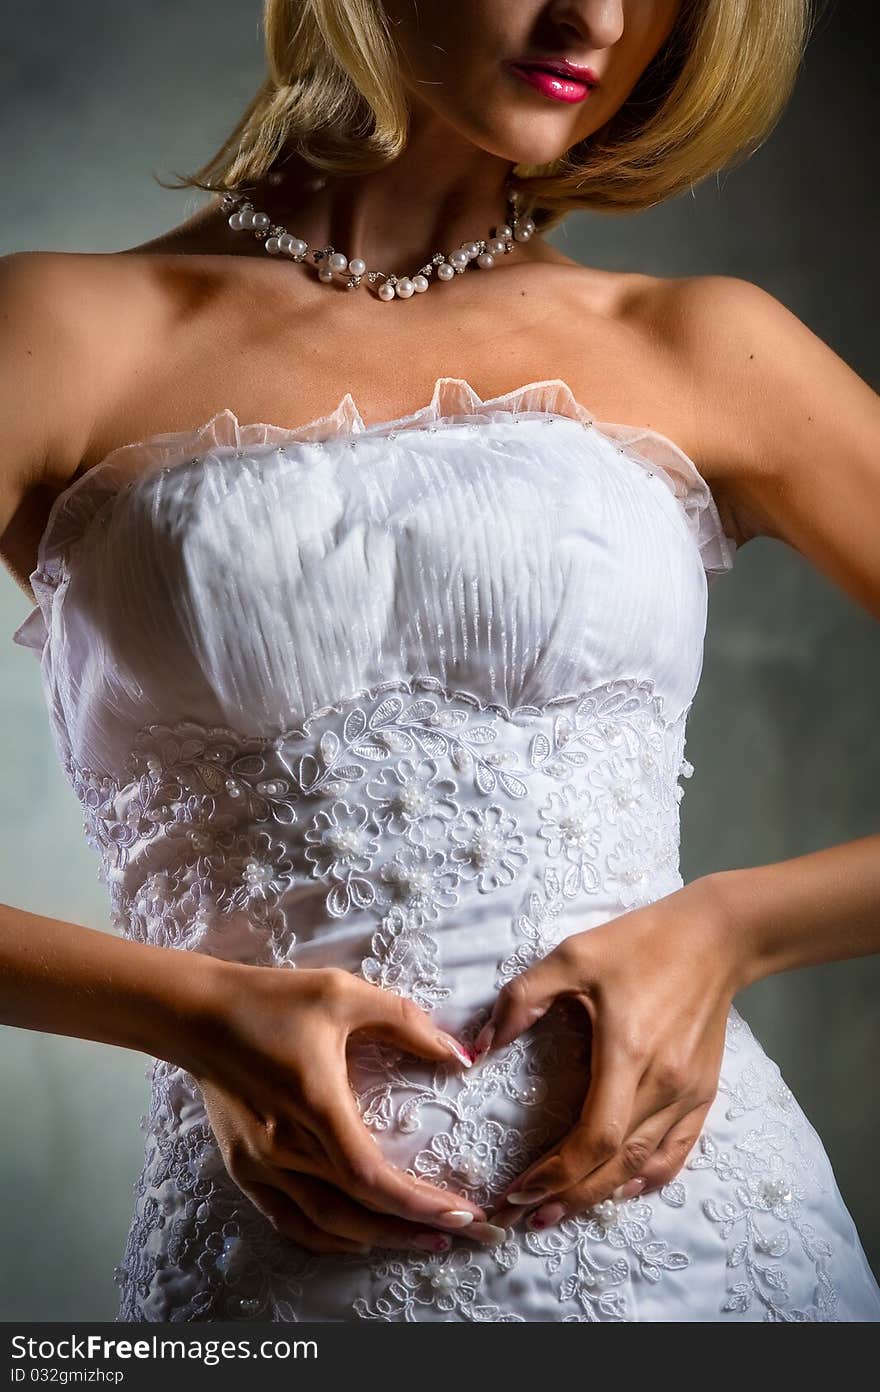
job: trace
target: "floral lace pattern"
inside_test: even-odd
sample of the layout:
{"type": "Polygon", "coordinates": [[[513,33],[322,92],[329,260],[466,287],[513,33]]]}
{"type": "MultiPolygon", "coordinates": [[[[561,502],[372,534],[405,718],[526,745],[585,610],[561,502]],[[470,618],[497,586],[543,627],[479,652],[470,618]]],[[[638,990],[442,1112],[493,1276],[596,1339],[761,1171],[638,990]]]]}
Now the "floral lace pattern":
{"type": "MultiPolygon", "coordinates": [[[[703,1210],[724,1240],[735,1237],[727,1252],[727,1266],[733,1274],[721,1311],[746,1314],[753,1306],[762,1310],[764,1319],[771,1322],[824,1322],[836,1320],[837,1293],[829,1271],[834,1252],[829,1242],[818,1234],[808,1217],[811,1199],[828,1189],[828,1167],[817,1154],[802,1111],[775,1063],[761,1054],[742,1068],[735,1083],[722,1076],[717,1098],[728,1100],[724,1115],[729,1122],[756,1115],[756,1124],[739,1137],[731,1148],[719,1148],[709,1131],[704,1131],[686,1165],[689,1171],[709,1170],[733,1193],[729,1198],[704,1200],[703,1210]],[[791,1305],[789,1273],[780,1263],[790,1252],[795,1241],[816,1275],[812,1299],[801,1307],[791,1305]]],[[[755,1040],[737,1013],[728,1024],[727,1052],[733,1054],[755,1040]]]]}
{"type": "MultiPolygon", "coordinates": [[[[308,945],[295,935],[297,894],[321,892],[323,922],[351,921],[352,967],[372,983],[436,1011],[456,1003],[454,962],[479,904],[499,905],[484,921],[485,941],[498,947],[486,984],[494,992],[582,925],[576,915],[593,903],[603,919],[672,891],[682,884],[677,865],[680,782],[694,771],[683,755],[685,716],[670,724],[648,681],[616,681],[536,707],[504,708],[419,677],[358,692],[270,742],[193,724],[148,727],[133,745],[125,781],[71,769],[120,930],[142,940],[218,953],[242,909],[248,926],[247,959],[295,969],[308,945]]],[[[721,1084],[703,1133],[681,1176],[657,1194],[619,1204],[609,1200],[542,1233],[518,1229],[491,1251],[458,1245],[442,1257],[377,1249],[369,1257],[319,1258],[278,1237],[225,1173],[194,1080],[164,1063],[155,1064],[145,1166],[138,1184],[136,1214],[117,1277],[122,1288],[119,1319],[305,1319],[331,1291],[340,1319],[524,1321],[522,1308],[504,1301],[504,1282],[516,1271],[539,1286],[562,1321],[637,1320],[645,1294],[692,1266],[687,1240],[696,1223],[720,1242],[718,1262],[730,1278],[719,1288],[718,1317],[796,1321],[837,1319],[831,1245],[809,1221],[811,1199],[828,1185],[803,1113],[739,1016],[731,1010],[721,1084]]],[[[406,1171],[490,1207],[513,1177],[562,1137],[577,1117],[590,1075],[584,1019],[574,1007],[558,1001],[542,1022],[468,1074],[418,1060],[374,1039],[351,1049],[352,1089],[365,1124],[406,1171]]],[[[483,1004],[460,1032],[473,1040],[487,1015],[483,1004]]]]}
{"type": "Polygon", "coordinates": [[[437,681],[423,677],[362,691],[336,707],[324,708],[274,740],[253,739],[187,722],[171,727],[153,724],[139,734],[129,757],[127,781],[68,764],[68,775],[85,812],[85,836],[99,852],[115,920],[125,934],[165,946],[204,947],[218,940],[225,915],[244,911],[260,944],[258,960],[288,965],[295,942],[283,911],[303,887],[321,883],[330,920],[364,910],[380,918],[362,967],[370,979],[431,998],[438,983],[429,929],[471,894],[490,895],[532,877],[541,880],[517,926],[524,942],[501,977],[545,951],[554,915],[578,895],[600,895],[626,909],[677,887],[678,806],[683,790],[676,777],[693,771],[682,755],[686,714],[669,724],[649,681],[618,681],[532,707],[483,706],[470,692],[445,692],[437,681]]]}

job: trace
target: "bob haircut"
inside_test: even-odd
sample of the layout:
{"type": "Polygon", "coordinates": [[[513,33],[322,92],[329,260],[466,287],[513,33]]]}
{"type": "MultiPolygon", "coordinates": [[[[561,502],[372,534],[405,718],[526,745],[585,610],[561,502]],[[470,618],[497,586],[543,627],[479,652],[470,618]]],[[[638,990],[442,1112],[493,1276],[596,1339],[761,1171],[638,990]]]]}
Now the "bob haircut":
{"type": "MultiPolygon", "coordinates": [[[[557,225],[570,211],[637,212],[667,200],[726,167],[747,159],[766,140],[782,113],[796,81],[811,30],[813,0],[684,0],[674,27],[622,106],[603,126],[548,165],[511,167],[511,181],[541,232],[557,225]]],[[[317,169],[337,174],[368,174],[394,161],[406,145],[409,107],[398,55],[381,0],[264,0],[262,15],[268,75],[218,152],[192,175],[176,175],[178,183],[156,179],[165,188],[200,188],[213,192],[249,186],[264,178],[293,154],[317,169]]]]}

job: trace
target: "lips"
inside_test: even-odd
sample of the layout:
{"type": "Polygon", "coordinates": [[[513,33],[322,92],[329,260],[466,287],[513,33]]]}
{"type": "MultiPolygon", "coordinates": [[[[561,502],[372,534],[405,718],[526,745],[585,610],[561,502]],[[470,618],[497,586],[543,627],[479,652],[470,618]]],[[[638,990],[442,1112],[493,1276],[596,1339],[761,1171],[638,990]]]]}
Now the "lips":
{"type": "Polygon", "coordinates": [[[572,103],[584,101],[590,94],[596,84],[580,79],[575,79],[552,68],[534,63],[524,64],[511,63],[507,65],[511,73],[537,90],[544,96],[554,100],[572,103]]]}
{"type": "Polygon", "coordinates": [[[598,78],[594,71],[587,66],[575,64],[566,59],[549,58],[547,59],[521,60],[515,63],[516,67],[533,69],[560,76],[569,80],[582,83],[592,88],[598,84],[598,78]]]}

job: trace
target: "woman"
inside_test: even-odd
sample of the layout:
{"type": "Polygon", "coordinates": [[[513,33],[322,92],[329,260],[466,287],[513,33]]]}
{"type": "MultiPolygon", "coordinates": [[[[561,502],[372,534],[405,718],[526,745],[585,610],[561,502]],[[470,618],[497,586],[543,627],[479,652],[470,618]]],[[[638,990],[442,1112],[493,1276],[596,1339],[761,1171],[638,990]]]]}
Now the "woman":
{"type": "Polygon", "coordinates": [[[778,864],[681,881],[678,852],[686,719],[700,679],[707,588],[752,536],[773,535],[798,548],[873,613],[880,613],[875,393],[782,306],[747,282],[712,276],[674,280],[596,272],[562,256],[540,236],[574,207],[637,210],[678,192],[761,142],[785,105],[807,37],[806,0],[535,0],[445,4],[266,0],[269,77],[220,153],[187,182],[219,192],[190,220],[156,241],[105,257],[20,253],[3,263],[4,528],[35,606],[14,637],[39,653],[53,736],[100,858],[119,937],[5,908],[3,1017],[8,1023],[140,1049],[155,1058],[144,1170],[119,1279],[121,1320],[877,1320],[880,1296],[818,1135],[731,1002],[741,987],[778,970],[877,951],[878,835],[778,864]],[[57,494],[31,543],[10,524],[42,485],[57,494]]]}

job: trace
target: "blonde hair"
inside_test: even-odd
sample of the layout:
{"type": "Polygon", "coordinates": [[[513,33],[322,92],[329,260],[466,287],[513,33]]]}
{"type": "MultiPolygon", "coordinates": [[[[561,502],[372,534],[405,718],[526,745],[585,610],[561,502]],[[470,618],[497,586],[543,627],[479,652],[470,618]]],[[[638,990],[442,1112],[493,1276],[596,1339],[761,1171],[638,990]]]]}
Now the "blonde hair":
{"type": "MultiPolygon", "coordinates": [[[[673,29],[622,106],[605,125],[549,165],[512,167],[511,179],[540,231],[548,230],[577,208],[620,213],[644,210],[682,192],[708,176],[749,157],[765,141],[781,115],[794,86],[811,30],[813,0],[684,0],[673,29]]],[[[220,149],[198,171],[161,186],[216,191],[254,184],[292,153],[323,172],[355,174],[372,172],[395,160],[406,145],[409,107],[396,49],[381,0],[264,0],[263,21],[267,66],[265,79],[220,149]]]]}

